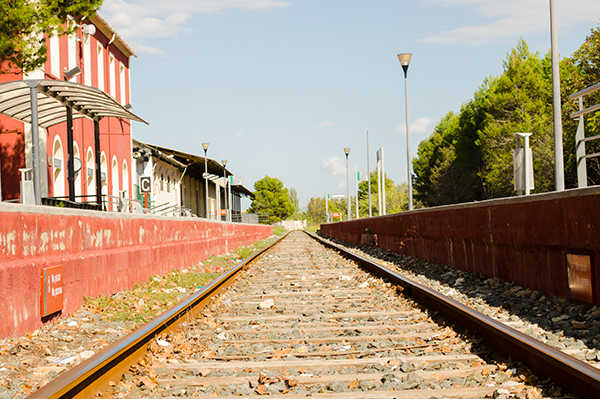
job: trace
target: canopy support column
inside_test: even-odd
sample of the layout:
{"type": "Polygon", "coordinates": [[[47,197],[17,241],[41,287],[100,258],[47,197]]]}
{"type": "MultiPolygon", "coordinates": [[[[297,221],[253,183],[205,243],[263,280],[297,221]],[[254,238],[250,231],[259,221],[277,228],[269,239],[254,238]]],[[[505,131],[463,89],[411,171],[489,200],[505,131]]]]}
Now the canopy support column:
{"type": "Polygon", "coordinates": [[[71,106],[67,105],[66,107],[67,127],[67,139],[68,159],[68,163],[67,167],[68,173],[69,201],[75,201],[75,185],[74,158],[73,119],[72,110],[71,106]]]}
{"type": "Polygon", "coordinates": [[[102,196],[101,189],[102,191],[101,170],[101,162],[100,139],[100,135],[99,118],[94,118],[94,133],[95,171],[96,193],[96,200],[98,205],[102,206],[102,196]]]}
{"type": "Polygon", "coordinates": [[[38,92],[37,85],[30,87],[31,117],[32,148],[33,164],[33,180],[35,203],[37,205],[41,205],[41,181],[40,160],[39,137],[38,107],[38,92]]]}

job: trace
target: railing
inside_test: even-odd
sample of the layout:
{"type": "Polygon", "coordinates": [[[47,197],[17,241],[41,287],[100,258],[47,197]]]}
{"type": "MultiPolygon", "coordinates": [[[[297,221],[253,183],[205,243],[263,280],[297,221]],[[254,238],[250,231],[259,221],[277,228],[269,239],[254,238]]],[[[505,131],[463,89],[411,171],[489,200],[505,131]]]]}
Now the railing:
{"type": "Polygon", "coordinates": [[[589,95],[599,90],[600,90],[600,82],[575,93],[568,97],[569,99],[578,101],[579,105],[579,111],[573,113],[569,116],[574,119],[578,118],[579,122],[575,138],[577,166],[578,187],[587,187],[587,164],[586,159],[591,158],[600,157],[600,152],[590,154],[586,154],[585,143],[591,141],[600,139],[600,135],[585,138],[585,130],[584,115],[600,110],[600,103],[584,108],[584,96],[589,95]]]}

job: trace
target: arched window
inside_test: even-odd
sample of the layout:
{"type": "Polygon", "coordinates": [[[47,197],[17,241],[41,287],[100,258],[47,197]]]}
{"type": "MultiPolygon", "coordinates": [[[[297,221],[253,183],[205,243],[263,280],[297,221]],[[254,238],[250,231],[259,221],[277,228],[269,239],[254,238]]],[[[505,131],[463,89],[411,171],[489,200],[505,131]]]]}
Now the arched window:
{"type": "Polygon", "coordinates": [[[104,196],[108,194],[107,173],[107,168],[108,168],[106,156],[104,152],[102,152],[101,155],[101,192],[104,196]]]}
{"type": "Polygon", "coordinates": [[[54,140],[52,156],[53,186],[53,193],[54,197],[60,197],[65,196],[65,185],[64,162],[64,156],[62,143],[59,136],[57,135],[54,140]]]}
{"type": "MultiPolygon", "coordinates": [[[[88,147],[86,158],[86,193],[88,196],[95,195],[96,190],[95,185],[95,165],[94,154],[91,147],[88,147]]],[[[86,201],[94,201],[94,199],[88,197],[86,201]]]]}
{"type": "MultiPolygon", "coordinates": [[[[79,197],[82,193],[82,184],[81,177],[82,173],[81,170],[75,172],[74,177],[75,193],[75,197],[76,201],[81,201],[81,198],[79,197]]],[[[74,159],[77,160],[77,158],[81,164],[81,158],[79,150],[77,143],[74,143],[74,159]]],[[[74,161],[75,165],[77,164],[77,161],[74,161]]]]}
{"type": "Polygon", "coordinates": [[[112,191],[111,195],[115,197],[119,197],[119,184],[118,177],[119,173],[118,162],[116,156],[113,156],[113,158],[111,168],[112,191]]]}
{"type": "Polygon", "coordinates": [[[126,161],[123,161],[122,170],[122,189],[124,192],[124,196],[125,198],[129,198],[128,194],[129,192],[129,175],[128,166],[126,161]]]}

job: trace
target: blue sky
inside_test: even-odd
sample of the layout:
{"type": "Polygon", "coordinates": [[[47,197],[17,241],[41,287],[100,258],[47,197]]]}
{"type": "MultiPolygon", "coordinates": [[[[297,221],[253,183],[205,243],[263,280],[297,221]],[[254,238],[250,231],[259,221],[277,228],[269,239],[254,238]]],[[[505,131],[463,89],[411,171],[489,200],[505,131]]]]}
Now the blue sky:
{"type": "MultiPolygon", "coordinates": [[[[229,169],[242,176],[247,187],[265,175],[275,176],[298,191],[302,206],[313,196],[345,192],[344,146],[351,147],[350,160],[365,176],[366,164],[365,130],[370,131],[373,170],[376,148],[384,146],[388,176],[398,182],[406,182],[406,152],[404,130],[404,88],[401,68],[394,54],[401,52],[414,53],[409,72],[409,120],[411,124],[411,153],[414,157],[418,143],[429,135],[436,122],[448,111],[455,111],[470,98],[486,76],[502,72],[502,60],[522,36],[533,50],[545,54],[550,48],[549,0],[376,0],[370,1],[348,0],[105,0],[101,13],[139,53],[132,66],[132,102],[135,112],[151,122],[149,127],[134,124],[135,139],[200,154],[202,141],[210,141],[209,158],[229,160],[229,169]]],[[[600,0],[556,0],[559,7],[559,43],[562,56],[569,56],[584,40],[591,27],[600,25],[600,0]]]]}

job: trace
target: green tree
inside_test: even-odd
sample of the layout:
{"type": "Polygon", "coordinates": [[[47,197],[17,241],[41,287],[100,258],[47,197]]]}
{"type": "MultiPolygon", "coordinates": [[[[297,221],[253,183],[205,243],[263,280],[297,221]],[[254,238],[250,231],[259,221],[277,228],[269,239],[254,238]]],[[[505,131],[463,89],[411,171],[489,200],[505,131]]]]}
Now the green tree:
{"type": "Polygon", "coordinates": [[[289,192],[289,197],[292,204],[294,208],[292,215],[296,219],[300,217],[300,208],[298,196],[296,189],[290,187],[289,192]]]}
{"type": "MultiPolygon", "coordinates": [[[[386,212],[389,214],[397,213],[408,209],[408,193],[407,184],[396,185],[394,181],[386,176],[385,180],[386,198],[386,212]]],[[[359,183],[359,190],[358,194],[359,202],[359,211],[361,218],[368,217],[369,213],[368,188],[368,183],[366,180],[359,183]]],[[[372,172],[370,181],[371,185],[372,211],[372,215],[376,216],[379,212],[378,205],[377,172],[372,172]]],[[[354,203],[351,204],[354,208],[354,203]]]]}
{"type": "Polygon", "coordinates": [[[267,216],[265,223],[272,224],[279,221],[284,220],[294,212],[294,207],[291,201],[287,188],[285,188],[281,180],[267,176],[255,182],[254,186],[255,192],[255,196],[249,209],[249,212],[267,216]]]}
{"type": "Polygon", "coordinates": [[[51,35],[56,34],[61,35],[73,32],[76,27],[68,17],[80,18],[93,16],[102,4],[102,0],[0,0],[0,64],[4,66],[0,71],[4,73],[19,70],[30,72],[42,66],[46,60],[47,55],[44,34],[51,35]]]}
{"type": "MultiPolygon", "coordinates": [[[[582,45],[574,52],[573,56],[562,60],[560,65],[561,69],[561,96],[562,100],[565,172],[565,184],[569,187],[577,187],[576,160],[574,135],[577,129],[578,121],[570,118],[570,114],[578,110],[578,102],[567,99],[570,95],[580,90],[600,82],[600,28],[596,27],[592,29],[582,45]]],[[[600,158],[587,159],[588,185],[600,185],[600,158]]],[[[585,129],[587,137],[600,135],[600,113],[596,112],[585,116],[585,129]]],[[[584,97],[584,108],[600,103],[600,93],[598,92],[584,97]]],[[[586,143],[586,150],[587,154],[600,152],[600,141],[591,141],[586,143]]]]}

